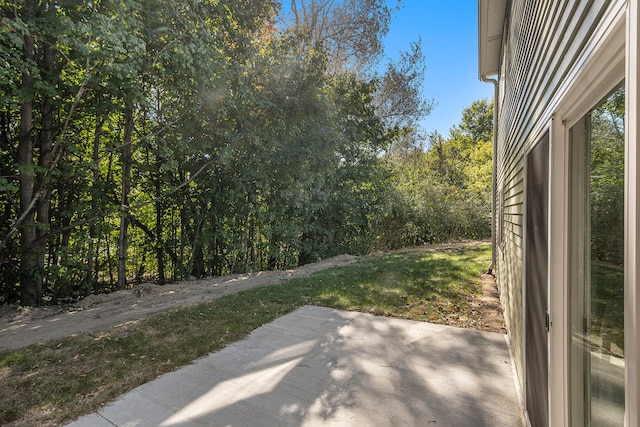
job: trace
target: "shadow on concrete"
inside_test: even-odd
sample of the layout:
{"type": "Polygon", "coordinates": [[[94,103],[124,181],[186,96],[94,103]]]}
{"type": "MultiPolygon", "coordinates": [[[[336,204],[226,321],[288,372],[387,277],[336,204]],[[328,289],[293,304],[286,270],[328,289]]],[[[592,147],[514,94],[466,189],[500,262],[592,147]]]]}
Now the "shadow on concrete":
{"type": "Polygon", "coordinates": [[[74,427],[83,426],[316,426],[320,425],[361,426],[509,426],[523,426],[522,412],[515,388],[512,366],[505,335],[316,307],[307,306],[256,330],[246,339],[132,391],[99,411],[69,425],[74,427]]]}

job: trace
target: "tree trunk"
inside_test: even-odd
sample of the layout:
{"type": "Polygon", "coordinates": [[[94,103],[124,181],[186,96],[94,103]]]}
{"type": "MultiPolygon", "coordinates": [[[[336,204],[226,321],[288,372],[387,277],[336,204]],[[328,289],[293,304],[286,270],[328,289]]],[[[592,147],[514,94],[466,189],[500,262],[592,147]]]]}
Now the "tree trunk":
{"type": "MultiPolygon", "coordinates": [[[[108,267],[109,273],[109,283],[110,287],[117,283],[114,277],[111,247],[111,241],[109,236],[112,231],[111,227],[108,224],[103,218],[101,221],[101,237],[104,239],[106,248],[106,263],[108,267]]],[[[109,153],[107,171],[105,177],[105,182],[109,183],[111,182],[115,182],[113,178],[113,168],[114,154],[113,150],[109,150],[109,153]]]]}
{"type": "MultiPolygon", "coordinates": [[[[33,164],[34,150],[31,132],[33,124],[33,101],[29,98],[20,105],[20,131],[18,145],[18,163],[20,167],[19,185],[20,199],[20,216],[27,214],[19,226],[21,250],[20,273],[20,297],[22,305],[39,305],[42,298],[42,273],[38,267],[38,262],[41,257],[37,249],[37,239],[34,204],[35,173],[33,164]]],[[[30,34],[24,34],[23,39],[23,50],[25,61],[31,63],[35,57],[34,37],[30,34]]],[[[22,89],[25,94],[30,94],[33,89],[33,80],[29,72],[25,70],[22,76],[22,89]]],[[[33,5],[33,1],[26,1],[25,6],[30,9],[33,5]]]]}
{"type": "MultiPolygon", "coordinates": [[[[107,259],[107,264],[109,275],[109,282],[110,288],[115,283],[113,271],[113,266],[111,252],[111,245],[110,240],[107,235],[105,238],[105,242],[107,259]]],[[[104,221],[103,224],[104,226],[104,221]]],[[[97,278],[97,273],[96,276],[97,278]]]]}
{"type": "Polygon", "coordinates": [[[130,189],[130,176],[132,160],[132,136],[134,128],[133,113],[133,108],[131,100],[125,100],[125,123],[123,145],[122,153],[123,159],[121,187],[122,187],[119,239],[118,250],[118,281],[117,286],[119,290],[125,289],[127,283],[126,276],[126,270],[127,250],[128,246],[127,235],[129,220],[128,209],[129,211],[128,201],[128,197],[130,189]]]}
{"type": "MultiPolygon", "coordinates": [[[[162,207],[162,203],[159,199],[155,204],[156,214],[156,253],[158,268],[158,285],[163,285],[166,283],[165,272],[164,251],[162,238],[163,232],[163,227],[162,218],[163,214],[162,207]]],[[[157,197],[160,198],[160,179],[159,172],[156,182],[156,187],[157,197]]]]}
{"type": "MultiPolygon", "coordinates": [[[[94,131],[93,150],[92,159],[94,164],[92,185],[93,189],[92,194],[92,203],[94,207],[101,201],[98,195],[100,178],[100,171],[99,164],[100,142],[104,120],[102,113],[98,108],[96,115],[96,126],[94,131]]],[[[87,272],[85,278],[85,283],[87,286],[85,293],[94,288],[97,280],[97,274],[94,275],[94,266],[97,270],[98,264],[98,248],[95,241],[99,241],[98,236],[98,224],[95,222],[90,225],[89,232],[89,245],[87,253],[87,272]]],[[[102,207],[101,202],[98,206],[102,207]]]]}
{"type": "Polygon", "coordinates": [[[191,253],[189,259],[187,270],[187,277],[192,276],[198,278],[202,277],[206,274],[205,267],[203,247],[203,243],[201,240],[200,236],[205,215],[201,214],[197,214],[198,219],[193,232],[193,238],[191,248],[191,253]]]}
{"type": "Polygon", "coordinates": [[[444,178],[445,177],[445,173],[444,166],[445,161],[443,149],[443,141],[442,137],[438,134],[437,139],[438,137],[436,147],[438,158],[438,172],[440,176],[440,177],[444,178]]]}
{"type": "MultiPolygon", "coordinates": [[[[45,264],[45,257],[47,242],[46,236],[49,230],[50,223],[51,193],[49,189],[50,176],[49,171],[52,163],[53,133],[54,122],[53,115],[53,108],[50,96],[44,95],[41,106],[41,129],[39,133],[39,154],[38,163],[41,171],[39,175],[37,189],[41,195],[37,207],[37,216],[36,241],[38,256],[38,269],[43,272],[45,264]]],[[[54,46],[50,41],[43,43],[43,75],[47,78],[52,79],[52,74],[54,71],[54,46]]],[[[63,245],[68,245],[68,240],[63,240],[63,245]]]]}

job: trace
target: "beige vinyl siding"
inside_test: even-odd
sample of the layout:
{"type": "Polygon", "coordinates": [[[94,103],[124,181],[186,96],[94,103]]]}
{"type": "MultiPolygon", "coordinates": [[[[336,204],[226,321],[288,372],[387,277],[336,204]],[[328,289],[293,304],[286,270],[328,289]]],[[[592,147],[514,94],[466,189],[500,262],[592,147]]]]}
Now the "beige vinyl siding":
{"type": "Polygon", "coordinates": [[[496,203],[502,207],[496,212],[502,212],[498,227],[502,229],[497,268],[497,277],[505,311],[505,319],[510,336],[518,375],[522,380],[524,372],[523,301],[523,218],[524,212],[525,155],[550,124],[553,104],[565,80],[570,77],[583,49],[611,2],[606,0],[513,0],[507,10],[506,27],[504,35],[500,81],[500,92],[498,101],[497,164],[496,177],[502,200],[496,203]]]}

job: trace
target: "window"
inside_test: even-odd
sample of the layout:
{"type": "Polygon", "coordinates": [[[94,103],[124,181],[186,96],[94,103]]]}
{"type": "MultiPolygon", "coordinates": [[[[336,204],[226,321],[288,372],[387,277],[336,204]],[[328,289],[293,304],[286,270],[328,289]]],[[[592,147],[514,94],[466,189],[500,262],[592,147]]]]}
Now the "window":
{"type": "Polygon", "coordinates": [[[571,426],[622,426],[624,422],[625,365],[624,350],[624,98],[624,88],[618,88],[570,129],[570,242],[570,376],[571,426]]]}

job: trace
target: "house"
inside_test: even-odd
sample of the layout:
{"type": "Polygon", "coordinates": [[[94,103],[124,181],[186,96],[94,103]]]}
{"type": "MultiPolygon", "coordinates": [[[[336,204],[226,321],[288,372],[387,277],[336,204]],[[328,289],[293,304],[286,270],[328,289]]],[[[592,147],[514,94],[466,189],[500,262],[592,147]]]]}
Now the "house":
{"type": "Polygon", "coordinates": [[[640,426],[640,176],[639,171],[640,53],[640,0],[479,0],[479,78],[495,85],[493,239],[494,245],[493,268],[499,287],[519,385],[528,422],[532,426],[640,426]]]}

